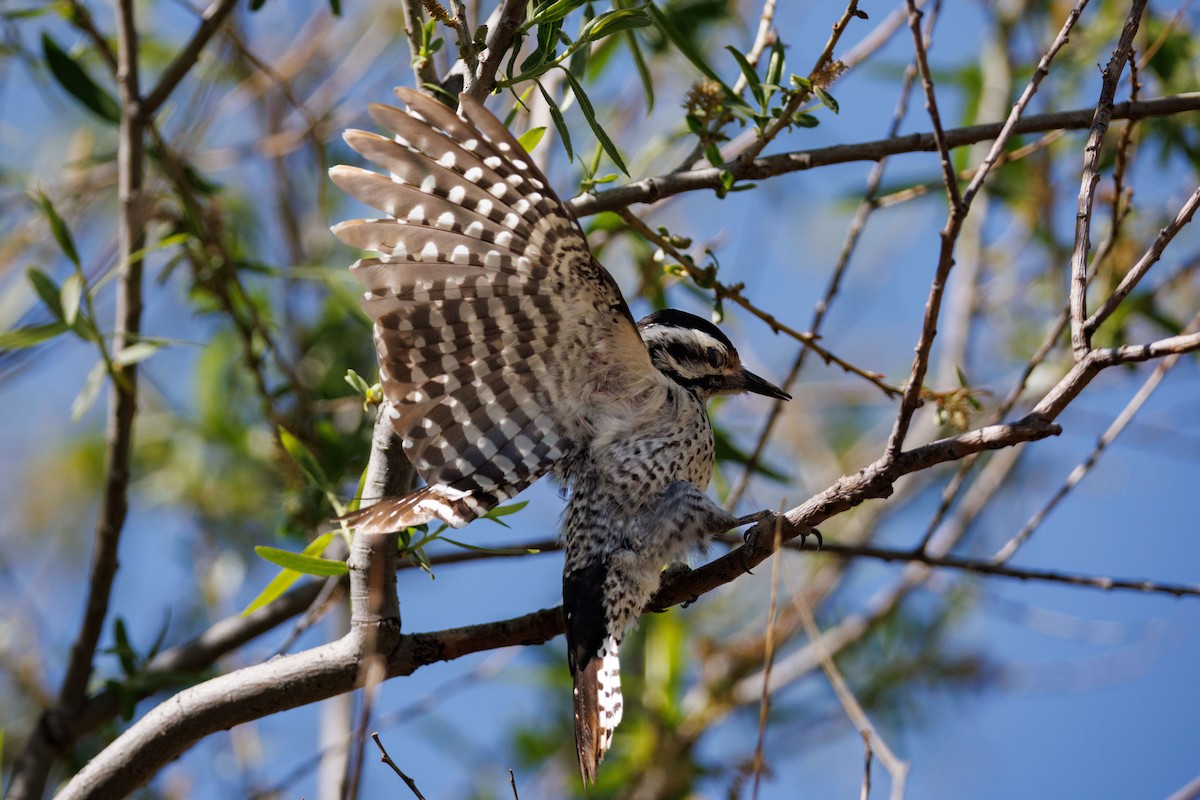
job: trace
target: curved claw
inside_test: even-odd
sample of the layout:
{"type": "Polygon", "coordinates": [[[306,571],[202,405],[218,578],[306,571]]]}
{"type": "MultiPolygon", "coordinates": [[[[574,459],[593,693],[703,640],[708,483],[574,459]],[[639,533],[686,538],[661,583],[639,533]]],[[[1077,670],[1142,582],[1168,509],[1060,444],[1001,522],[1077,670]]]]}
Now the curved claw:
{"type": "Polygon", "coordinates": [[[805,546],[809,535],[815,536],[816,541],[816,550],[819,551],[823,548],[823,537],[820,531],[814,528],[810,528],[810,529],[799,534],[801,546],[802,550],[805,546]]]}

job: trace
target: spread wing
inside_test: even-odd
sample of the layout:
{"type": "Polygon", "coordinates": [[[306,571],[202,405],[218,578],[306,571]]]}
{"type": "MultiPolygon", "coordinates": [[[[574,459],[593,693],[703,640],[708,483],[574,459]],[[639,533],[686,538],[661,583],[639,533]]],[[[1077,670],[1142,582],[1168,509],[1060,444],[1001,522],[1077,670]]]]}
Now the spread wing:
{"type": "Polygon", "coordinates": [[[661,390],[661,376],[654,368],[615,281],[591,255],[583,232],[514,137],[478,101],[463,95],[461,116],[414,90],[396,89],[409,111],[376,104],[369,109],[376,122],[395,133],[395,140],[354,129],[344,135],[349,145],[390,175],[340,165],[330,170],[333,181],[353,197],[389,215],[384,219],[345,221],[332,229],[347,244],[384,255],[358,261],[351,269],[365,289],[362,305],[373,320],[383,390],[406,453],[428,486],[409,496],[380,502],[352,520],[360,528],[391,530],[437,518],[460,527],[526,487],[585,442],[606,414],[618,414],[637,395],[661,390]]]}

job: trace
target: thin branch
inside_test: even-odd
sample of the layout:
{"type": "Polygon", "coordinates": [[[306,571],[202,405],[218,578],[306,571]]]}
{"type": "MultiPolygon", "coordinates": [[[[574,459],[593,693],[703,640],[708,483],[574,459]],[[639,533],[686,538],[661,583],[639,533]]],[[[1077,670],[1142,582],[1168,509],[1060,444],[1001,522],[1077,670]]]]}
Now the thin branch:
{"type": "MultiPolygon", "coordinates": [[[[869,792],[869,772],[872,751],[877,752],[881,761],[891,777],[892,787],[891,800],[901,800],[904,796],[909,765],[894,753],[875,727],[850,688],[822,641],[821,633],[811,610],[800,593],[793,591],[793,604],[798,613],[806,634],[833,689],[847,716],[864,741],[867,751],[863,793],[865,797],[869,792]]],[[[763,684],[765,693],[769,685],[769,675],[764,674],[763,684]]]]}
{"type": "MultiPolygon", "coordinates": [[[[765,0],[760,15],[755,38],[750,49],[745,55],[747,62],[753,66],[757,66],[760,58],[773,37],[772,30],[777,0],[765,0]]],[[[740,96],[748,82],[745,75],[740,73],[733,87],[734,94],[740,96]]]]}
{"type": "MultiPolygon", "coordinates": [[[[771,697],[767,687],[775,653],[775,636],[780,567],[782,559],[775,559],[772,564],[770,597],[763,646],[764,677],[763,691],[760,697],[757,736],[753,759],[753,777],[752,800],[758,800],[762,774],[765,764],[764,749],[771,697]]],[[[776,517],[774,527],[774,546],[777,551],[781,547],[782,537],[782,517],[776,517]]]]}
{"type": "Polygon", "coordinates": [[[1102,143],[1112,117],[1114,99],[1121,72],[1129,60],[1133,41],[1146,5],[1146,0],[1133,0],[1117,46],[1103,72],[1100,96],[1096,106],[1085,147],[1081,186],[1079,193],[1070,276],[1070,311],[1072,348],[1077,361],[1084,359],[1090,350],[1090,335],[1085,331],[1088,254],[1090,247],[1090,228],[1093,200],[1099,177],[1099,165],[1102,143]]]}
{"type": "Polygon", "coordinates": [[[487,96],[495,86],[497,73],[502,61],[509,50],[525,18],[527,3],[522,0],[502,0],[488,20],[489,32],[485,50],[480,54],[477,72],[477,79],[467,92],[480,101],[487,96]]]}
{"type": "Polygon", "coordinates": [[[926,107],[933,129],[933,134],[940,160],[946,190],[952,210],[958,209],[963,204],[950,156],[945,134],[942,126],[933,83],[920,24],[923,12],[918,9],[914,0],[907,0],[908,14],[908,21],[914,43],[915,59],[921,79],[926,101],[926,107]]]}
{"type": "Polygon", "coordinates": [[[1017,127],[1021,116],[1059,50],[1064,46],[1086,0],[1082,0],[1068,16],[1055,40],[1040,60],[1037,69],[997,135],[996,140],[971,182],[968,194],[960,196],[944,133],[941,128],[933,87],[918,25],[919,14],[912,0],[908,0],[910,12],[910,25],[913,29],[917,63],[922,76],[936,144],[939,152],[950,205],[946,223],[940,234],[941,241],[938,261],[927,299],[923,323],[916,347],[909,379],[906,385],[900,409],[885,449],[885,458],[894,459],[901,451],[913,416],[921,401],[921,394],[928,367],[947,281],[954,264],[954,248],[972,202],[988,173],[1017,127]]]}
{"type": "MultiPolygon", "coordinates": [[[[879,159],[869,171],[863,196],[850,225],[824,294],[815,306],[808,330],[815,336],[819,336],[827,312],[840,288],[842,279],[869,217],[875,208],[875,201],[887,159],[879,159]]],[[[777,421],[782,417],[784,402],[774,402],[737,483],[730,492],[726,502],[726,508],[733,509],[747,490],[777,421]]],[[[887,133],[888,137],[894,137],[903,121],[916,72],[915,64],[910,64],[903,76],[901,89],[887,133]]],[[[786,391],[795,383],[803,367],[811,348],[801,346],[782,386],[786,391]]],[[[930,14],[925,36],[928,48],[939,5],[935,5],[934,11],[930,14]]]]}
{"type": "MultiPolygon", "coordinates": [[[[711,167],[646,178],[609,190],[584,194],[571,199],[567,204],[576,215],[582,217],[639,203],[652,203],[673,195],[700,190],[713,190],[724,186],[722,171],[728,171],[737,180],[758,180],[832,164],[878,160],[885,157],[905,153],[936,151],[937,145],[932,133],[918,133],[886,139],[778,154],[743,162],[736,160],[719,169],[711,167]]],[[[1113,107],[1112,119],[1141,119],[1200,110],[1200,93],[1184,93],[1133,103],[1122,103],[1113,107]]],[[[1012,134],[1042,133],[1053,130],[1082,129],[1089,127],[1095,109],[1081,109],[1074,111],[1049,113],[1025,117],[1012,129],[1012,134]]],[[[1005,123],[991,123],[945,130],[946,145],[955,148],[997,138],[1005,123]]]]}
{"type": "Polygon", "coordinates": [[[617,209],[618,215],[647,241],[660,248],[680,265],[702,286],[707,286],[711,288],[717,300],[729,300],[766,323],[776,333],[782,333],[794,339],[813,351],[828,364],[835,364],[846,372],[862,378],[878,388],[890,397],[900,396],[900,390],[884,381],[882,374],[866,370],[837,356],[817,343],[819,337],[813,333],[799,331],[781,322],[774,316],[760,308],[742,294],[743,284],[727,285],[719,282],[696,266],[692,258],[678,249],[665,237],[653,230],[640,219],[626,209],[617,209]]]}
{"type": "Polygon", "coordinates": [[[918,564],[940,569],[951,569],[984,575],[1011,578],[1023,581],[1038,581],[1105,590],[1129,590],[1143,593],[1164,594],[1177,597],[1200,596],[1200,585],[1167,583],[1144,579],[1117,578],[1106,576],[1096,576],[1050,570],[1013,567],[988,559],[975,559],[925,553],[904,549],[895,549],[858,545],[845,545],[826,543],[820,553],[847,559],[864,558],[907,564],[918,564]]]}
{"type": "Polygon", "coordinates": [[[402,771],[398,765],[391,758],[381,741],[378,733],[376,732],[371,734],[371,739],[374,741],[381,753],[381,762],[388,765],[404,782],[415,796],[420,800],[425,800],[413,779],[402,771]]]}
{"type": "MultiPolygon", "coordinates": [[[[1075,467],[1058,490],[992,558],[993,562],[999,564],[1007,562],[1035,531],[1040,524],[1058,504],[1087,474],[1094,466],[1108,445],[1124,430],[1159,385],[1167,372],[1176,364],[1182,353],[1175,352],[1162,359],[1142,386],[1121,411],[1101,437],[1088,457],[1075,467]]],[[[1200,314],[1196,314],[1184,331],[1195,331],[1200,325],[1200,314]]]]}
{"type": "MultiPolygon", "coordinates": [[[[118,568],[118,549],[128,509],[137,389],[137,366],[123,365],[114,368],[106,426],[104,487],[99,507],[83,618],[74,641],[55,707],[44,711],[13,772],[8,798],[40,798],[57,751],[56,744],[67,736],[64,729],[83,704],[92,672],[92,664],[108,611],[114,578],[118,568]]],[[[118,22],[117,79],[121,111],[118,139],[118,284],[113,345],[114,357],[137,339],[141,329],[142,301],[142,260],[133,256],[144,249],[146,216],[143,196],[144,162],[144,122],[140,112],[138,38],[132,0],[118,0],[116,14],[118,22]]]]}
{"type": "Polygon", "coordinates": [[[413,66],[415,88],[421,89],[425,84],[437,84],[438,80],[436,68],[432,60],[428,58],[421,58],[422,38],[425,21],[421,7],[420,0],[401,0],[402,13],[404,20],[405,33],[409,43],[410,54],[413,66]]]}
{"type": "Polygon", "coordinates": [[[1165,249],[1183,227],[1190,222],[1200,205],[1200,186],[1198,186],[1170,223],[1161,229],[1154,242],[1125,275],[1121,282],[1111,295],[1096,312],[1087,319],[1083,326],[1084,333],[1089,338],[1120,304],[1137,285],[1154,264],[1158,261],[1165,249]]]}
{"type": "MultiPolygon", "coordinates": [[[[729,167],[751,163],[765,147],[790,125],[795,114],[811,96],[810,92],[798,90],[792,94],[779,116],[767,125],[760,136],[748,145],[735,161],[725,165],[729,167]]],[[[825,71],[832,61],[832,54],[848,24],[850,19],[866,15],[857,8],[858,0],[849,0],[842,14],[834,24],[830,37],[810,72],[810,76],[815,76],[825,71]]]]}
{"type": "Polygon", "coordinates": [[[152,117],[197,62],[202,51],[208,42],[221,26],[229,14],[237,6],[237,0],[216,0],[203,12],[199,26],[188,42],[163,73],[154,89],[142,101],[139,112],[147,118],[152,117]]]}

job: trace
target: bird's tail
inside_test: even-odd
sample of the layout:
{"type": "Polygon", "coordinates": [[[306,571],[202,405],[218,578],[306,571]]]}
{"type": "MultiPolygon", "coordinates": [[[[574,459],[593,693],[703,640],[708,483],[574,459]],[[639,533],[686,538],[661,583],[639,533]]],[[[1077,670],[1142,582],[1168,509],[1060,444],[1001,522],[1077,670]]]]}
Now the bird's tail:
{"type": "Polygon", "coordinates": [[[564,573],[563,603],[568,649],[568,660],[573,680],[573,705],[577,752],[581,775],[586,787],[595,782],[598,766],[612,741],[614,731],[622,717],[622,701],[618,652],[622,631],[614,632],[606,609],[604,589],[608,572],[602,559],[564,573]]]}
{"type": "Polygon", "coordinates": [[[599,764],[611,745],[614,732],[621,719],[623,706],[620,682],[620,668],[618,655],[619,643],[611,635],[606,637],[603,646],[582,668],[574,673],[573,704],[577,752],[582,779],[586,785],[594,784],[599,764]]]}

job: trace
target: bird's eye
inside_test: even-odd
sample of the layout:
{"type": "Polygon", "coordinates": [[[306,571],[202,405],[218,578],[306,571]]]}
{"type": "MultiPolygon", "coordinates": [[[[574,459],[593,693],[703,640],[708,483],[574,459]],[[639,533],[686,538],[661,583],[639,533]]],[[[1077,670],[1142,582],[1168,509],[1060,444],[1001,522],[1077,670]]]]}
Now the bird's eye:
{"type": "Polygon", "coordinates": [[[707,353],[707,358],[711,367],[716,368],[720,365],[720,354],[717,348],[708,348],[707,353]]]}

